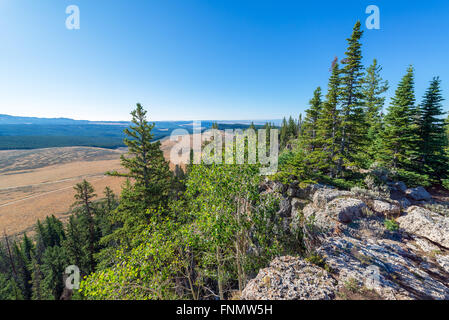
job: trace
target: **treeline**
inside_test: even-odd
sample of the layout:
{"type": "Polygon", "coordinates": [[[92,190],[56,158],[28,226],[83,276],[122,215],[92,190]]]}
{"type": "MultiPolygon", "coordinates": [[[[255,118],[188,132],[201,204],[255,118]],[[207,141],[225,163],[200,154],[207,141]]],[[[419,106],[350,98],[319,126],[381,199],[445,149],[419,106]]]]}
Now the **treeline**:
{"type": "Polygon", "coordinates": [[[293,175],[303,180],[308,179],[330,181],[337,179],[354,182],[363,177],[362,173],[368,169],[388,171],[391,179],[402,180],[411,185],[425,185],[442,184],[449,187],[448,172],[448,137],[442,104],[443,100],[438,77],[433,78],[421,102],[417,104],[414,89],[414,71],[411,65],[399,84],[385,114],[383,110],[385,99],[384,95],[389,87],[388,82],[383,80],[380,74],[382,69],[376,59],[366,70],[362,64],[361,25],[358,21],[349,40],[345,58],[339,63],[336,58],[332,64],[332,72],[325,97],[320,87],[315,90],[304,120],[294,121],[291,117],[288,122],[284,120],[281,130],[281,146],[292,142],[297,146],[292,150],[284,153],[280,160],[284,169],[283,176],[293,175]]]}
{"type": "Polygon", "coordinates": [[[122,138],[114,137],[96,137],[74,136],[0,136],[0,150],[31,149],[78,146],[114,149],[125,146],[122,138]]]}

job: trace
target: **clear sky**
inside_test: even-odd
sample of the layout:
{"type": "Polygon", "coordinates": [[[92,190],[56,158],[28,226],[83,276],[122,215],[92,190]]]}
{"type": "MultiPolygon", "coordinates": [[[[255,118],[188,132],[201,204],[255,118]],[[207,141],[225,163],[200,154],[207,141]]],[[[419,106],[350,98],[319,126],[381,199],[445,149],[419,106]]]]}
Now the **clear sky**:
{"type": "Polygon", "coordinates": [[[420,100],[432,76],[441,76],[445,99],[449,99],[449,1],[372,0],[368,1],[321,1],[171,0],[126,1],[120,0],[0,0],[0,113],[24,116],[55,117],[95,120],[128,120],[130,111],[138,101],[149,109],[151,120],[196,120],[277,119],[304,111],[316,86],[327,87],[330,64],[336,55],[341,59],[354,23],[360,18],[364,28],[363,47],[364,62],[367,66],[375,57],[384,68],[383,75],[391,83],[390,96],[410,63],[416,68],[416,92],[420,100]],[[380,8],[381,30],[367,30],[365,9],[372,3],[380,8]],[[79,5],[80,13],[80,30],[68,30],[65,25],[67,5],[79,5]]]}

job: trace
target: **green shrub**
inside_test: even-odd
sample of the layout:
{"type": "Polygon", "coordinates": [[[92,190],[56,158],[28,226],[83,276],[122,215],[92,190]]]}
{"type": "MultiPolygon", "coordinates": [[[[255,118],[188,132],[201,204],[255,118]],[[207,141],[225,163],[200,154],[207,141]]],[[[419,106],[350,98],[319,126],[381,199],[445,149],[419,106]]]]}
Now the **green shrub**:
{"type": "Polygon", "coordinates": [[[387,230],[392,231],[397,231],[399,230],[399,226],[397,222],[393,219],[387,219],[384,221],[384,225],[387,230]]]}

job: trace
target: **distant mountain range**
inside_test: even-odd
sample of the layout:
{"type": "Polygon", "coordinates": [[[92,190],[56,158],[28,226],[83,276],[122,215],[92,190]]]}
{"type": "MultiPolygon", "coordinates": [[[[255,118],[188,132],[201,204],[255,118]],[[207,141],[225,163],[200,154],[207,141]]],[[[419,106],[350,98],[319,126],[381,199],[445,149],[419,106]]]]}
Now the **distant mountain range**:
{"type": "Polygon", "coordinates": [[[126,125],[130,123],[126,121],[111,122],[101,121],[75,120],[68,118],[50,118],[28,117],[15,116],[0,114],[0,125],[5,124],[33,124],[40,125],[44,124],[49,125],[54,125],[77,124],[121,124],[126,125]]]}
{"type": "MultiPolygon", "coordinates": [[[[0,150],[11,149],[30,149],[54,147],[77,146],[87,146],[107,148],[114,148],[123,147],[124,129],[130,125],[130,121],[99,121],[77,120],[66,118],[51,118],[23,117],[0,114],[0,150]]],[[[169,136],[174,129],[184,129],[191,133],[193,132],[192,121],[155,121],[155,128],[153,129],[154,139],[157,140],[169,136]]],[[[233,121],[221,121],[207,120],[201,122],[202,130],[210,129],[216,121],[219,125],[219,129],[228,129],[247,128],[253,122],[257,126],[263,126],[267,121],[278,125],[281,120],[260,120],[254,121],[249,120],[233,121]]]]}
{"type": "MultiPolygon", "coordinates": [[[[67,118],[51,118],[29,117],[15,116],[3,114],[0,114],[0,125],[19,124],[51,125],[78,125],[82,124],[87,125],[129,125],[130,121],[100,121],[78,120],[67,118]]],[[[267,122],[273,123],[276,125],[280,125],[281,121],[280,119],[270,119],[266,120],[203,120],[200,122],[208,123],[212,123],[216,122],[220,124],[235,124],[250,125],[252,122],[256,125],[263,125],[267,122]]],[[[179,125],[180,124],[190,124],[193,122],[191,121],[154,121],[157,127],[165,128],[174,126],[173,124],[179,125]]]]}

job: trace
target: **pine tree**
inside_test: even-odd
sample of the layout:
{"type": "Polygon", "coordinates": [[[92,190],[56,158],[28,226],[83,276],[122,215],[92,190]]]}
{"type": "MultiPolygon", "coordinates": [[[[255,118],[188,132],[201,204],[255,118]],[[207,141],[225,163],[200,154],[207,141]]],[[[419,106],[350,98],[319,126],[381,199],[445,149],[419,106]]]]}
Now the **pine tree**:
{"type": "Polygon", "coordinates": [[[149,124],[146,117],[147,111],[138,103],[136,109],[131,112],[132,118],[132,124],[129,129],[125,129],[125,134],[129,137],[124,139],[124,143],[128,146],[128,156],[121,155],[121,165],[129,171],[127,173],[109,172],[108,175],[132,178],[135,182],[136,190],[142,193],[141,196],[146,208],[153,209],[166,204],[168,199],[172,176],[167,163],[160,148],[160,141],[152,142],[154,136],[151,132],[155,124],[149,124]]]}
{"type": "Polygon", "coordinates": [[[370,163],[376,156],[380,149],[380,135],[382,128],[382,112],[385,101],[385,97],[381,96],[389,89],[388,81],[383,81],[380,75],[382,69],[375,58],[372,65],[367,68],[365,77],[363,83],[363,94],[366,111],[366,122],[369,128],[367,134],[368,146],[366,150],[370,163]]]}
{"type": "Polygon", "coordinates": [[[288,121],[287,132],[288,139],[291,140],[297,138],[297,134],[298,128],[297,124],[294,119],[290,116],[288,121]]]}
{"type": "Polygon", "coordinates": [[[326,100],[323,104],[317,121],[318,131],[318,141],[320,148],[317,152],[316,158],[320,169],[328,173],[330,177],[335,177],[340,134],[339,133],[339,120],[338,100],[340,81],[340,71],[338,63],[334,62],[332,70],[332,74],[329,80],[328,88],[328,92],[326,96],[326,100]]]}
{"type": "Polygon", "coordinates": [[[22,291],[22,295],[25,300],[31,300],[32,296],[31,274],[30,263],[31,263],[32,245],[29,238],[25,234],[22,244],[19,246],[15,241],[13,244],[13,252],[15,261],[15,265],[18,276],[18,283],[22,291]]]}
{"type": "MultiPolygon", "coordinates": [[[[255,130],[256,128],[253,121],[252,123],[251,121],[250,127],[249,125],[249,129],[255,130]]],[[[218,130],[218,127],[217,128],[218,130]]]]}
{"type": "Polygon", "coordinates": [[[78,220],[75,215],[71,215],[69,219],[66,229],[66,239],[63,246],[65,247],[67,254],[70,263],[79,267],[81,272],[85,275],[88,274],[89,268],[89,255],[84,248],[87,239],[88,242],[90,240],[84,236],[85,233],[80,224],[79,218],[78,220]]]}
{"type": "Polygon", "coordinates": [[[75,196],[76,202],[75,200],[74,206],[78,208],[86,218],[87,222],[87,226],[89,231],[88,244],[88,248],[89,256],[88,260],[89,268],[86,273],[92,273],[95,269],[95,264],[94,255],[96,251],[97,235],[96,227],[94,221],[95,209],[93,205],[92,200],[97,195],[94,193],[94,189],[90,183],[84,180],[80,183],[76,184],[74,188],[76,192],[75,196]]]}
{"type": "Polygon", "coordinates": [[[419,137],[415,119],[417,113],[415,104],[414,83],[414,71],[411,65],[399,84],[394,96],[388,109],[388,113],[385,117],[384,129],[382,133],[382,147],[380,155],[380,160],[388,167],[398,170],[401,174],[406,174],[414,171],[419,155],[419,137]]]}
{"type": "Polygon", "coordinates": [[[363,34],[360,21],[355,24],[351,38],[347,39],[348,43],[348,47],[345,53],[345,57],[342,61],[343,66],[341,72],[341,87],[340,96],[342,117],[341,118],[341,131],[342,135],[340,145],[340,151],[341,157],[338,170],[340,175],[343,166],[354,165],[361,166],[360,157],[363,153],[366,145],[366,137],[367,127],[365,124],[365,117],[363,105],[363,97],[362,86],[364,73],[363,73],[361,45],[360,40],[363,34]]]}
{"type": "Polygon", "coordinates": [[[444,119],[442,117],[444,114],[442,104],[443,99],[440,87],[441,80],[437,77],[432,80],[424,96],[420,110],[421,119],[420,124],[420,159],[423,165],[421,172],[432,177],[435,182],[447,178],[447,172],[448,158],[445,149],[447,142],[444,119]]]}
{"type": "Polygon", "coordinates": [[[281,124],[280,135],[280,149],[284,149],[287,144],[288,140],[288,124],[286,118],[284,117],[281,124]]]}
{"type": "Polygon", "coordinates": [[[302,113],[299,114],[298,125],[298,130],[297,134],[298,138],[302,136],[303,128],[303,124],[302,113]]]}
{"type": "Polygon", "coordinates": [[[302,138],[303,139],[302,143],[305,149],[309,152],[313,152],[317,147],[318,118],[322,107],[322,94],[321,89],[319,86],[314,92],[314,96],[309,102],[309,107],[306,111],[306,116],[304,122],[302,126],[303,133],[302,138]]]}

